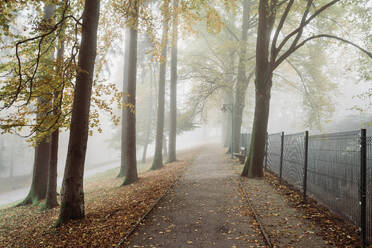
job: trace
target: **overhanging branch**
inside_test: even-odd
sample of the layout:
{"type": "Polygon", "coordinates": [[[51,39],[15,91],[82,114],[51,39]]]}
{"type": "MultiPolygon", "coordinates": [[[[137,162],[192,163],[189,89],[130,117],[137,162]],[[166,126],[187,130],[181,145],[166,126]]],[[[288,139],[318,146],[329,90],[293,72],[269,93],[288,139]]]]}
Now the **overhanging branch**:
{"type": "Polygon", "coordinates": [[[312,15],[297,28],[287,35],[280,44],[277,49],[278,53],[281,50],[291,37],[292,37],[302,30],[307,25],[316,17],[324,11],[333,5],[340,1],[341,0],[334,0],[326,4],[320,8],[312,15]]]}
{"type": "Polygon", "coordinates": [[[352,42],[336,36],[328,34],[320,34],[308,38],[304,40],[292,49],[289,50],[280,57],[275,63],[272,69],[273,70],[274,70],[287,58],[294,52],[298,49],[305,45],[308,41],[315,39],[322,38],[329,38],[338,40],[353,46],[355,47],[364,53],[371,59],[372,59],[372,53],[364,49],[356,44],[352,42]]]}

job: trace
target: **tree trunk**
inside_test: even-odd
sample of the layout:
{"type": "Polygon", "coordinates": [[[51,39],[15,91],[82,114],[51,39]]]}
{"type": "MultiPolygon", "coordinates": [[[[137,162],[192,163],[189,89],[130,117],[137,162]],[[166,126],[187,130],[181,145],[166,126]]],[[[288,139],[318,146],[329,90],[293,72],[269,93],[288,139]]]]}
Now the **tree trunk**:
{"type": "Polygon", "coordinates": [[[153,77],[152,68],[150,71],[150,95],[148,101],[148,118],[146,126],[145,143],[143,149],[142,159],[142,163],[146,163],[147,149],[150,142],[151,128],[151,127],[153,111],[153,88],[153,77]]]}
{"type": "MultiPolygon", "coordinates": [[[[59,132],[58,126],[54,131],[51,136],[51,148],[49,170],[48,177],[48,181],[45,206],[46,209],[51,209],[58,206],[57,197],[57,176],[58,154],[59,132]]],[[[64,41],[62,37],[60,37],[58,50],[57,53],[57,74],[62,77],[62,69],[63,71],[62,65],[64,57],[64,41]]],[[[63,92],[62,91],[62,85],[60,85],[58,89],[54,92],[54,114],[57,118],[61,112],[61,107],[59,104],[59,100],[62,96],[63,92]]]]}
{"type": "Polygon", "coordinates": [[[163,133],[163,156],[166,157],[168,156],[167,144],[167,140],[166,135],[167,134],[163,133]]]}
{"type": "Polygon", "coordinates": [[[47,209],[51,209],[57,206],[58,206],[57,197],[57,171],[58,153],[59,131],[58,127],[52,134],[51,137],[51,147],[50,158],[48,176],[47,188],[46,197],[45,208],[47,209]]]}
{"type": "MultiPolygon", "coordinates": [[[[126,108],[123,110],[122,133],[122,141],[121,167],[126,169],[125,178],[122,185],[127,185],[132,183],[138,180],[137,168],[136,147],[136,116],[135,112],[136,100],[136,85],[137,63],[137,37],[138,35],[136,26],[130,26],[129,42],[128,65],[128,74],[124,76],[127,78],[124,81],[123,90],[127,92],[129,96],[125,97],[128,104],[130,104],[130,108],[126,108]]],[[[135,6],[135,14],[138,10],[138,6],[135,6]]],[[[132,18],[136,18],[136,16],[132,16],[132,18]]]]}
{"type": "MultiPolygon", "coordinates": [[[[10,172],[9,176],[11,183],[11,189],[15,188],[14,187],[14,145],[13,143],[11,147],[10,158],[10,172]]],[[[1,162],[2,162],[0,159],[0,169],[1,167],[1,162]]],[[[0,152],[0,156],[2,155],[0,152]]]]}
{"type": "MultiPolygon", "coordinates": [[[[231,145],[232,131],[231,133],[232,127],[232,116],[231,112],[227,111],[228,112],[224,112],[224,123],[223,132],[224,142],[224,146],[229,148],[230,150],[231,145]]],[[[231,89],[227,89],[227,87],[224,92],[224,103],[229,104],[231,104],[233,98],[231,89]]]]}
{"type": "Polygon", "coordinates": [[[249,81],[246,76],[246,59],[247,41],[249,14],[249,0],[243,0],[243,7],[242,36],[240,44],[240,51],[237,80],[237,84],[235,88],[234,117],[234,129],[233,127],[234,135],[234,147],[233,152],[240,152],[240,140],[242,120],[244,108],[245,100],[245,96],[249,81]]]}
{"type": "Polygon", "coordinates": [[[146,163],[147,150],[148,146],[148,139],[149,139],[146,135],[146,140],[144,145],[143,150],[141,162],[144,163],[146,163]]]}
{"type": "MultiPolygon", "coordinates": [[[[155,152],[153,161],[151,169],[160,169],[163,165],[163,158],[162,153],[163,145],[164,123],[165,93],[165,84],[166,70],[167,48],[168,24],[168,17],[163,13],[163,23],[162,44],[163,48],[162,49],[162,56],[160,64],[159,73],[158,99],[157,118],[157,125],[155,145],[155,152]]],[[[167,1],[163,1],[166,3],[167,5],[167,1]]],[[[168,8],[168,6],[165,7],[168,8]]]]}
{"type": "Polygon", "coordinates": [[[259,9],[259,15],[258,32],[256,50],[256,78],[255,82],[256,90],[256,99],[255,110],[252,134],[249,155],[247,159],[241,176],[252,177],[263,177],[263,165],[268,122],[270,102],[270,95],[272,83],[272,71],[269,59],[269,52],[270,38],[275,18],[275,10],[268,0],[260,0],[259,9]]]}
{"type": "Polygon", "coordinates": [[[16,206],[21,206],[29,204],[36,204],[41,200],[45,199],[47,190],[48,170],[50,158],[50,146],[49,137],[39,143],[35,148],[34,165],[33,172],[32,181],[29,193],[23,201],[16,206]]]}
{"type": "Polygon", "coordinates": [[[178,39],[178,6],[179,0],[174,0],[173,7],[174,7],[173,24],[172,44],[171,55],[171,69],[170,92],[170,124],[169,139],[169,143],[168,162],[172,162],[176,161],[176,148],[177,126],[177,61],[178,45],[177,47],[178,39]]]}
{"type": "MultiPolygon", "coordinates": [[[[50,143],[50,136],[43,138],[43,139],[35,148],[34,165],[33,172],[32,181],[29,193],[23,201],[16,206],[20,206],[30,204],[36,204],[41,200],[45,199],[47,190],[48,180],[48,172],[50,160],[50,152],[51,148],[50,143]]],[[[37,112],[37,123],[40,123],[46,114],[40,109],[45,109],[48,100],[41,96],[39,96],[37,100],[38,111],[37,112]]],[[[55,5],[51,5],[46,5],[44,8],[44,19],[46,20],[51,19],[55,11],[55,5]]],[[[53,55],[51,53],[51,58],[53,55]]]]}
{"type": "MultiPolygon", "coordinates": [[[[125,42],[124,63],[123,84],[123,94],[124,92],[123,99],[122,98],[123,103],[126,103],[127,97],[125,96],[127,88],[128,83],[129,65],[129,58],[130,36],[130,28],[127,28],[125,34],[125,42]]],[[[125,162],[125,158],[126,154],[125,154],[123,142],[126,138],[124,130],[126,129],[125,117],[127,109],[123,104],[122,108],[122,112],[121,141],[122,142],[121,147],[121,164],[119,173],[117,177],[124,177],[126,176],[127,168],[125,168],[126,164],[125,162]]]]}
{"type": "Polygon", "coordinates": [[[264,150],[266,140],[268,119],[269,114],[270,94],[263,94],[262,92],[256,91],[256,104],[251,141],[248,159],[245,161],[245,165],[243,171],[241,175],[248,177],[263,177],[263,165],[265,149],[264,150]]]}
{"type": "Polygon", "coordinates": [[[79,219],[84,218],[85,214],[83,183],[84,165],[87,145],[89,124],[89,113],[95,60],[96,56],[97,38],[97,32],[99,16],[100,0],[86,0],[83,13],[82,36],[80,47],[78,63],[79,67],[76,80],[72,110],[68,150],[64,175],[62,197],[60,212],[56,226],[60,225],[72,219],[79,219]]]}
{"type": "Polygon", "coordinates": [[[226,132],[228,143],[227,142],[228,149],[227,153],[231,153],[233,140],[233,124],[232,122],[234,114],[232,111],[232,107],[234,103],[234,94],[233,89],[235,70],[234,71],[235,61],[235,55],[234,57],[235,52],[231,51],[229,56],[230,64],[230,68],[229,66],[226,72],[225,70],[226,78],[226,82],[231,82],[231,88],[225,88],[225,99],[224,103],[228,105],[229,105],[229,111],[225,112],[227,113],[227,128],[226,132]]]}

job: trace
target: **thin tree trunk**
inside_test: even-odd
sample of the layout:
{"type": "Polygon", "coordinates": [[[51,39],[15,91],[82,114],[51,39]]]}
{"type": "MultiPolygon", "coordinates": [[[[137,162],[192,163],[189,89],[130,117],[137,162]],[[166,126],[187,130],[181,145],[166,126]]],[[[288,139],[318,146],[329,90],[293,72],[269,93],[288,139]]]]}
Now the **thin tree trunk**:
{"type": "MultiPolygon", "coordinates": [[[[11,147],[10,158],[10,172],[9,176],[11,183],[11,189],[13,189],[14,181],[13,179],[14,175],[14,143],[11,147]]],[[[1,162],[2,162],[0,159],[0,169],[1,167],[1,162]]],[[[1,153],[0,155],[1,157],[1,153]]]]}
{"type": "Polygon", "coordinates": [[[60,212],[58,220],[56,224],[58,226],[72,219],[79,219],[84,218],[85,213],[83,183],[84,165],[87,145],[89,124],[89,113],[95,61],[97,44],[97,33],[99,16],[100,0],[86,0],[83,13],[82,30],[82,37],[79,54],[79,69],[76,80],[72,110],[69,141],[63,184],[62,198],[60,212]]]}
{"type": "Polygon", "coordinates": [[[174,8],[173,23],[171,58],[171,69],[170,92],[170,122],[169,141],[169,145],[168,162],[172,162],[176,161],[176,148],[177,126],[177,59],[177,55],[178,51],[177,47],[178,39],[178,8],[179,0],[174,0],[173,7],[174,8]]]}
{"type": "Polygon", "coordinates": [[[45,207],[46,209],[50,209],[55,207],[58,206],[57,197],[57,171],[58,153],[59,131],[58,127],[55,132],[53,132],[51,136],[51,148],[50,159],[48,176],[47,189],[45,207]]]}
{"type": "Polygon", "coordinates": [[[240,140],[242,120],[244,108],[245,100],[245,96],[246,92],[249,82],[246,77],[246,59],[247,41],[249,14],[249,0],[243,0],[243,7],[242,36],[240,44],[240,51],[237,80],[237,84],[235,88],[234,107],[234,147],[233,152],[240,152],[240,140]]]}
{"type": "MultiPolygon", "coordinates": [[[[232,149],[233,137],[233,125],[232,121],[234,116],[232,110],[231,112],[234,102],[234,94],[233,87],[229,88],[226,88],[225,98],[225,102],[224,103],[230,106],[228,111],[227,112],[227,120],[228,118],[227,125],[227,131],[226,129],[228,140],[228,153],[231,153],[232,149]]],[[[228,71],[224,72],[227,76],[226,82],[231,82],[232,86],[233,85],[235,72],[234,67],[235,63],[235,59],[234,52],[230,52],[229,61],[230,59],[230,67],[228,67],[228,71]]]]}
{"type": "Polygon", "coordinates": [[[146,136],[147,142],[146,140],[143,148],[142,158],[141,161],[142,163],[146,163],[147,150],[148,146],[148,139],[146,136]]]}
{"type": "MultiPolygon", "coordinates": [[[[129,42],[128,65],[128,74],[124,77],[128,78],[124,82],[124,88],[123,90],[127,92],[129,96],[126,99],[127,103],[130,104],[130,108],[126,108],[123,112],[122,131],[122,154],[121,159],[122,167],[126,169],[125,177],[123,185],[127,185],[132,183],[138,180],[137,168],[136,147],[136,116],[135,112],[136,108],[136,85],[137,63],[137,37],[138,35],[136,27],[131,26],[130,29],[129,42]]],[[[138,10],[138,6],[135,6],[135,14],[138,10]]],[[[136,16],[131,16],[136,20],[136,16]]]]}
{"type": "MultiPolygon", "coordinates": [[[[129,65],[129,58],[130,36],[130,28],[127,28],[125,34],[125,42],[124,63],[123,84],[123,90],[124,94],[122,99],[123,103],[126,103],[127,97],[125,96],[127,88],[128,83],[129,65]]],[[[124,150],[125,144],[123,144],[123,140],[126,140],[125,131],[124,131],[126,128],[125,117],[127,109],[123,104],[122,109],[122,113],[121,140],[122,143],[121,146],[121,164],[119,173],[117,177],[125,177],[127,172],[127,168],[125,168],[126,164],[125,161],[125,157],[126,155],[124,150]]]]}
{"type": "MultiPolygon", "coordinates": [[[[160,169],[163,165],[163,158],[162,154],[163,144],[164,124],[165,92],[165,82],[166,70],[167,48],[168,24],[168,17],[163,13],[163,25],[162,44],[163,48],[162,49],[162,60],[160,64],[159,76],[158,97],[157,120],[156,140],[155,143],[155,152],[153,162],[151,169],[160,169]]],[[[166,8],[168,8],[168,0],[165,0],[166,8]]]]}
{"type": "Polygon", "coordinates": [[[163,135],[163,156],[166,157],[167,157],[168,153],[167,146],[167,140],[165,132],[163,135]]]}
{"type": "MultiPolygon", "coordinates": [[[[49,169],[48,178],[48,182],[47,189],[45,207],[46,209],[50,209],[58,206],[57,197],[57,176],[58,154],[59,132],[58,126],[54,131],[51,136],[51,148],[49,169]]],[[[62,37],[60,37],[58,50],[57,53],[57,73],[62,79],[62,65],[64,57],[64,41],[62,37]]],[[[61,107],[59,104],[59,100],[62,96],[63,92],[62,91],[62,82],[58,89],[54,93],[54,114],[57,119],[61,112],[61,107]]]]}
{"type": "Polygon", "coordinates": [[[269,60],[269,51],[270,39],[275,17],[275,11],[268,0],[261,0],[259,6],[259,15],[258,32],[256,50],[256,78],[255,82],[256,90],[256,99],[254,119],[249,155],[247,159],[241,176],[252,177],[263,177],[263,166],[265,145],[270,103],[270,94],[272,83],[272,69],[269,60]]]}
{"type": "MultiPolygon", "coordinates": [[[[224,112],[224,124],[223,128],[224,146],[226,147],[230,147],[231,145],[231,135],[232,135],[231,131],[232,125],[231,127],[232,123],[231,117],[232,118],[231,112],[227,111],[228,112],[224,112]]],[[[224,91],[224,103],[229,104],[231,103],[233,96],[232,98],[232,93],[231,89],[227,89],[227,87],[224,91]]]]}
{"type": "Polygon", "coordinates": [[[143,149],[142,159],[142,163],[146,163],[147,149],[150,142],[151,128],[151,127],[153,111],[153,91],[153,75],[152,70],[151,68],[150,79],[150,95],[148,101],[148,115],[147,113],[148,118],[146,126],[145,143],[143,149]]]}

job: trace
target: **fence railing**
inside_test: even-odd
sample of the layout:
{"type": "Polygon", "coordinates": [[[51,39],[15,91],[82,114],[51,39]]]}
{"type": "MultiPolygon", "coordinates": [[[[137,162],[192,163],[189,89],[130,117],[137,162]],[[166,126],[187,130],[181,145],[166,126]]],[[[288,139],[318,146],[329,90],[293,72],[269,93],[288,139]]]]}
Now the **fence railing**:
{"type": "Polygon", "coordinates": [[[333,212],[343,217],[348,221],[360,227],[361,235],[364,244],[371,243],[372,239],[372,137],[367,137],[365,129],[356,131],[308,136],[308,132],[286,135],[279,133],[268,135],[266,144],[265,169],[270,171],[277,175],[280,181],[285,180],[286,182],[302,192],[305,202],[307,194],[312,197],[329,208],[333,212]]]}

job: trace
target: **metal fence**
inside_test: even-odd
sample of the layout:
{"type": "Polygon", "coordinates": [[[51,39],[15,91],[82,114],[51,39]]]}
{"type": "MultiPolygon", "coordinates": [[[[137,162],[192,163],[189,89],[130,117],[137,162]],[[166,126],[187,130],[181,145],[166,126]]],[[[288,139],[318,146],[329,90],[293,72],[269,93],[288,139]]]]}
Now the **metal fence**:
{"type": "Polygon", "coordinates": [[[279,176],[279,180],[284,180],[299,190],[303,192],[305,201],[307,194],[326,206],[332,211],[345,218],[345,219],[361,228],[361,233],[363,242],[372,241],[372,137],[366,137],[366,130],[359,130],[357,131],[327,134],[309,136],[305,133],[301,133],[286,135],[283,133],[269,135],[267,140],[265,168],[279,176]]]}
{"type": "Polygon", "coordinates": [[[281,147],[281,139],[282,133],[277,133],[269,136],[268,137],[268,141],[267,152],[270,156],[266,156],[266,164],[267,168],[273,172],[278,175],[280,174],[280,167],[281,147]]]}
{"type": "Polygon", "coordinates": [[[367,166],[366,171],[366,179],[367,177],[366,184],[366,219],[367,217],[366,226],[366,233],[368,242],[371,243],[372,241],[372,137],[367,137],[366,140],[367,153],[366,158],[366,162],[367,166]]]}

